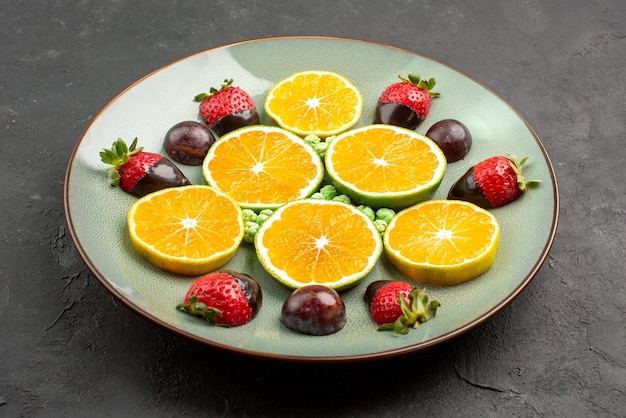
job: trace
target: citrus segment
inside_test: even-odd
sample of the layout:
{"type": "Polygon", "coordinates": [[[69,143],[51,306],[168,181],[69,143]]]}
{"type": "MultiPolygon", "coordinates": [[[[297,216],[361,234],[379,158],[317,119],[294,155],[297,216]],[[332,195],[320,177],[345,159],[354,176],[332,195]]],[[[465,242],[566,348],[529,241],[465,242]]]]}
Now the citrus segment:
{"type": "Polygon", "coordinates": [[[131,241],[138,253],[158,267],[174,273],[189,275],[203,274],[221,267],[233,256],[242,241],[244,233],[243,217],[239,205],[226,194],[205,185],[191,185],[164,189],[147,195],[134,202],[128,213],[128,225],[131,241]]]}
{"type": "Polygon", "coordinates": [[[276,210],[259,229],[255,237],[255,246],[258,257],[264,268],[281,283],[290,288],[299,288],[306,285],[319,284],[339,290],[353,286],[373,269],[382,251],[382,240],[373,223],[365,214],[353,206],[344,203],[333,201],[307,199],[292,202],[276,210]]]}
{"type": "Polygon", "coordinates": [[[361,93],[350,81],[340,74],[327,71],[305,71],[296,73],[276,83],[269,92],[266,98],[264,107],[268,115],[277,122],[279,126],[303,136],[313,134],[323,138],[343,132],[356,124],[362,113],[363,101],[361,93]]]}
{"type": "Polygon", "coordinates": [[[228,194],[243,207],[254,209],[276,208],[290,201],[310,196],[318,187],[324,176],[323,164],[318,154],[299,137],[281,128],[260,125],[238,129],[226,134],[211,147],[203,163],[203,174],[208,184],[228,194]]]}
{"type": "Polygon", "coordinates": [[[494,263],[499,244],[500,234],[499,223],[493,214],[469,202],[434,200],[421,203],[399,212],[391,221],[384,235],[385,250],[391,263],[402,273],[415,281],[438,285],[451,285],[465,282],[486,272],[494,263]]]}
{"type": "Polygon", "coordinates": [[[438,188],[446,168],[446,159],[439,147],[430,139],[414,131],[399,127],[379,124],[367,126],[345,132],[339,135],[331,141],[326,152],[325,161],[327,172],[336,188],[342,193],[347,195],[355,202],[375,207],[386,207],[394,209],[400,209],[430,198],[438,188]]]}

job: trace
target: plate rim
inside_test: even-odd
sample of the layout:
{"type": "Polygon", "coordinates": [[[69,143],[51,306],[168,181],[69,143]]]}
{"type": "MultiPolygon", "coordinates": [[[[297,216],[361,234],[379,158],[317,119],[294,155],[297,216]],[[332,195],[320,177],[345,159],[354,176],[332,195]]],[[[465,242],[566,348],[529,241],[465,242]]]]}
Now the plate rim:
{"type": "Polygon", "coordinates": [[[91,119],[81,133],[71,153],[66,167],[63,188],[63,203],[65,219],[72,240],[79,255],[90,271],[105,289],[132,311],[155,325],[159,326],[172,333],[203,345],[237,354],[266,359],[299,362],[333,363],[378,360],[422,351],[453,340],[488,321],[505,308],[530,284],[545,262],[556,237],[560,214],[560,195],[554,166],[543,143],[532,126],[528,122],[509,102],[491,88],[463,71],[438,60],[414,51],[380,42],[349,37],[316,35],[297,35],[253,38],[217,46],[187,55],[151,71],[123,89],[109,100],[91,119]],[[82,142],[94,123],[120,98],[144,80],[176,64],[196,56],[244,44],[285,40],[314,40],[312,39],[366,44],[391,49],[420,57],[445,67],[467,78],[486,90],[501,101],[505,105],[523,122],[534,138],[545,160],[554,192],[553,197],[554,210],[552,215],[551,230],[538,258],[528,273],[512,291],[495,305],[475,319],[451,331],[429,340],[403,347],[372,353],[330,356],[310,356],[269,353],[227,345],[216,341],[207,340],[169,324],[141,308],[128,299],[109,282],[98,270],[78,238],[72,219],[70,207],[69,186],[73,165],[82,142]]]}

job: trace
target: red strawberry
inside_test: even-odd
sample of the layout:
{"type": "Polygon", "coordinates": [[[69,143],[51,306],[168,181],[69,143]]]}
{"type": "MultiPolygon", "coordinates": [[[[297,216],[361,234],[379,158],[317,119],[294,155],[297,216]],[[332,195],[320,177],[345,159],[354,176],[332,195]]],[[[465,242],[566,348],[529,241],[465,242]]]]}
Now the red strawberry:
{"type": "Polygon", "coordinates": [[[257,282],[248,275],[227,270],[210,273],[199,278],[194,281],[187,292],[183,302],[176,306],[178,310],[201,318],[214,325],[232,327],[243,325],[249,322],[256,314],[261,305],[262,299],[261,289],[257,282]]]}
{"type": "Polygon", "coordinates": [[[143,151],[143,148],[137,148],[137,139],[136,137],[129,148],[121,138],[114,142],[111,149],[103,149],[100,153],[101,161],[112,166],[107,173],[113,186],[119,186],[125,191],[139,197],[161,189],[192,184],[182,172],[169,160],[162,155],[143,151]]]}
{"type": "Polygon", "coordinates": [[[528,186],[541,182],[537,180],[526,180],[522,174],[522,167],[528,157],[519,160],[513,154],[509,157],[494,156],[480,162],[468,170],[451,188],[447,199],[466,200],[484,208],[493,208],[505,205],[515,200],[527,190],[528,186]]]}
{"type": "Polygon", "coordinates": [[[410,327],[416,328],[422,323],[434,317],[440,304],[437,300],[428,300],[425,290],[420,292],[417,288],[405,282],[385,280],[379,280],[371,283],[367,288],[365,298],[369,305],[371,317],[379,326],[378,330],[394,330],[395,333],[402,334],[408,333],[410,327]]]}
{"type": "Polygon", "coordinates": [[[383,91],[377,103],[375,123],[389,124],[404,127],[410,129],[415,129],[427,116],[430,110],[432,103],[432,98],[439,96],[439,93],[431,91],[436,84],[434,77],[427,80],[422,80],[418,74],[410,73],[406,79],[399,75],[401,82],[396,83],[389,86],[383,91]]]}
{"type": "Polygon", "coordinates": [[[210,128],[219,136],[231,131],[240,127],[258,124],[259,118],[254,101],[248,93],[241,88],[232,86],[233,80],[226,80],[219,90],[211,87],[209,94],[203,93],[196,95],[194,99],[196,102],[200,102],[199,108],[200,114],[206,121],[210,128]]]}

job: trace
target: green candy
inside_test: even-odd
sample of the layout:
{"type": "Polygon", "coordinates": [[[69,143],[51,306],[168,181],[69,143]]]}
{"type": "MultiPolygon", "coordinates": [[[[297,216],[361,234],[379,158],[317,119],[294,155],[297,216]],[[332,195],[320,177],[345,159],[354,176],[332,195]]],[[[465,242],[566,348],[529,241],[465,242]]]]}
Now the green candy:
{"type": "Polygon", "coordinates": [[[360,205],[356,208],[362,211],[369,219],[373,221],[376,219],[376,215],[372,208],[368,206],[364,205],[360,205]]]}
{"type": "Polygon", "coordinates": [[[388,226],[388,223],[381,219],[377,219],[373,222],[377,230],[382,234],[384,233],[388,226]]]}
{"type": "Polygon", "coordinates": [[[388,225],[391,221],[391,220],[395,215],[396,214],[394,210],[386,208],[380,208],[376,213],[376,218],[385,221],[388,225]]]}
{"type": "Polygon", "coordinates": [[[259,224],[253,221],[246,221],[244,224],[244,234],[243,241],[249,243],[253,244],[254,242],[254,238],[259,229],[259,224]]]}
{"type": "Polygon", "coordinates": [[[334,197],[330,200],[342,202],[347,204],[351,204],[351,199],[346,195],[338,195],[334,197]]]}

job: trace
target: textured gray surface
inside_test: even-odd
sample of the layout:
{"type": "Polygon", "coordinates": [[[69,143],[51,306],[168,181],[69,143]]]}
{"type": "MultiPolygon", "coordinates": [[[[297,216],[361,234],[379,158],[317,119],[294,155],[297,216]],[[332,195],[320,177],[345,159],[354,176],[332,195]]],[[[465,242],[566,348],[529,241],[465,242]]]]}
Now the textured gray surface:
{"type": "Polygon", "coordinates": [[[621,0],[575,1],[337,1],[80,1],[1,1],[0,6],[0,128],[2,133],[0,247],[0,416],[302,416],[324,414],[339,416],[626,416],[625,239],[626,76],[626,3],[621,0]],[[154,326],[111,297],[89,272],[75,250],[64,219],[62,194],[65,170],[72,148],[92,118],[111,98],[140,77],[168,63],[199,51],[240,40],[281,35],[332,35],[375,41],[419,52],[457,68],[492,88],[519,110],[540,136],[555,166],[561,194],[561,220],[553,249],[539,274],[516,300],[489,322],[454,341],[428,351],[384,361],[328,365],[292,364],[238,356],[197,345],[154,326]]]}

